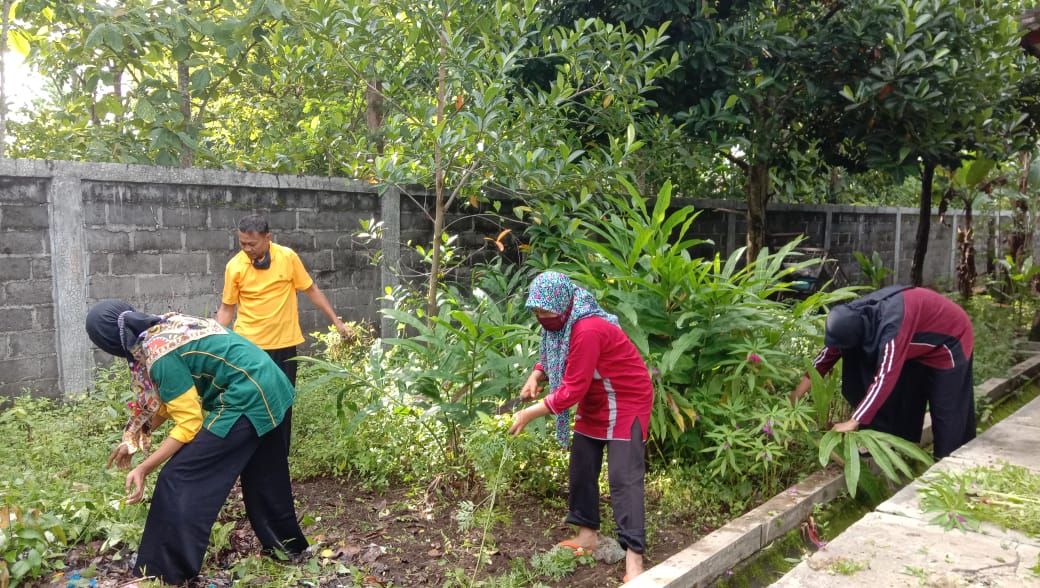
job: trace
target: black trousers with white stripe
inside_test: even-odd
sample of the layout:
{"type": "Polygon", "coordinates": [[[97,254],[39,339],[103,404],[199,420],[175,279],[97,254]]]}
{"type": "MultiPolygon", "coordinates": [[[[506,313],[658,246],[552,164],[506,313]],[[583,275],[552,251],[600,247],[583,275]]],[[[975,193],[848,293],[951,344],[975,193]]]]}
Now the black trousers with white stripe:
{"type": "Polygon", "coordinates": [[[264,549],[293,554],[306,550],[307,541],[296,519],[288,465],[288,452],[291,410],[277,428],[259,437],[247,417],[240,417],[225,438],[221,438],[204,429],[200,430],[195,439],[181,448],[163,467],[158,477],[134,570],[136,575],[158,578],[169,584],[179,584],[197,576],[208,546],[211,529],[236,480],[240,477],[245,508],[252,527],[264,549]]]}
{"type": "MultiPolygon", "coordinates": [[[[932,421],[933,453],[936,459],[942,459],[976,436],[976,424],[973,381],[973,358],[967,358],[951,369],[936,369],[911,361],[905,363],[892,393],[878,411],[870,424],[861,427],[890,433],[915,443],[920,443],[925,412],[930,412],[932,421]]],[[[854,407],[861,399],[845,397],[854,407]]]]}

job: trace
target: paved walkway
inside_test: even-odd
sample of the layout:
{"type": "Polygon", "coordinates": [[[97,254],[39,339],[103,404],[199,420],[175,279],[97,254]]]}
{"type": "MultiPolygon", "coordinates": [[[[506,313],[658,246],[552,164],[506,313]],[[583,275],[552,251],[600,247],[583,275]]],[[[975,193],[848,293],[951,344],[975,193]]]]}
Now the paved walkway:
{"type": "MultiPolygon", "coordinates": [[[[922,485],[919,478],[847,529],[773,585],[781,588],[806,587],[873,587],[877,588],[934,586],[951,587],[1001,587],[1040,586],[1040,578],[1029,569],[1040,565],[1040,539],[986,524],[977,532],[946,531],[941,527],[928,522],[936,513],[922,513],[918,490],[922,485]]],[[[980,466],[1000,467],[1004,463],[1025,467],[1040,474],[1040,398],[1037,398],[946,458],[932,466],[923,478],[937,471],[961,471],[980,466]]]]}

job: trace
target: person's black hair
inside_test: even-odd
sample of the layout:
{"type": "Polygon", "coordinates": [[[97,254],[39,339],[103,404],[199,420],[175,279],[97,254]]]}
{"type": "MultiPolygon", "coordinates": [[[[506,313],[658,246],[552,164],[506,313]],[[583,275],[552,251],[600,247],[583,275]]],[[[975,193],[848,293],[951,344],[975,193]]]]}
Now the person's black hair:
{"type": "Polygon", "coordinates": [[[270,233],[270,230],[268,222],[266,218],[260,215],[253,214],[245,217],[240,220],[238,226],[238,231],[245,233],[255,233],[266,234],[270,233]]]}

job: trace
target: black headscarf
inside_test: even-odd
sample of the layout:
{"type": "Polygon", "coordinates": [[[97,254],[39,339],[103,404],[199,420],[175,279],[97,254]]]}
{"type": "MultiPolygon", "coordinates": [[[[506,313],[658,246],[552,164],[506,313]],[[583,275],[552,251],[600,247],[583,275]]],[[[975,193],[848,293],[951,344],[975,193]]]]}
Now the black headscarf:
{"type": "Polygon", "coordinates": [[[838,306],[831,310],[827,317],[824,341],[825,345],[832,348],[844,350],[860,349],[867,354],[873,354],[882,346],[895,337],[899,330],[903,317],[903,306],[902,297],[898,295],[910,286],[895,285],[877,291],[846,304],[838,306]]]}
{"type": "Polygon", "coordinates": [[[133,359],[131,352],[141,333],[162,320],[160,316],[138,312],[128,303],[121,300],[109,299],[100,301],[89,310],[86,320],[86,330],[89,337],[96,346],[109,354],[125,358],[129,361],[133,359]]]}

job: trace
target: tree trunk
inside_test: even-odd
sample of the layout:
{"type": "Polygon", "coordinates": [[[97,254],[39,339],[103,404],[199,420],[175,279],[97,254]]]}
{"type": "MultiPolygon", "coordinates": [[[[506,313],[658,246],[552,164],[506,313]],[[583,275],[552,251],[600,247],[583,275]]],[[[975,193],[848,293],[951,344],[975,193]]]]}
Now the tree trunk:
{"type": "Polygon", "coordinates": [[[381,130],[383,122],[383,105],[382,82],[376,79],[372,79],[367,83],[365,92],[366,108],[366,117],[367,129],[370,135],[375,142],[377,154],[382,155],[384,151],[384,143],[381,130]]]}
{"type": "Polygon", "coordinates": [[[959,255],[957,270],[958,290],[965,299],[972,297],[977,275],[975,260],[975,249],[973,239],[974,234],[971,201],[967,200],[965,207],[965,215],[964,226],[957,228],[958,251],[959,255]]]}
{"type": "Polygon", "coordinates": [[[747,240],[746,259],[749,264],[756,259],[759,253],[766,245],[766,208],[769,196],[769,172],[770,166],[768,162],[755,162],[748,167],[747,194],[747,240]]]}
{"type": "Polygon", "coordinates": [[[5,58],[8,41],[10,25],[10,10],[14,0],[3,0],[0,4],[0,9],[2,12],[0,23],[0,158],[6,157],[6,143],[7,125],[8,105],[6,89],[6,65],[5,58]]]}
{"type": "Polygon", "coordinates": [[[927,250],[930,231],[932,200],[932,189],[936,164],[932,162],[925,162],[922,169],[919,217],[916,239],[916,244],[911,269],[911,281],[914,286],[923,286],[923,268],[927,250]]]}
{"type": "Polygon", "coordinates": [[[986,224],[987,235],[986,244],[986,274],[992,278],[996,272],[996,265],[995,261],[997,253],[996,236],[996,222],[993,214],[988,214],[986,224]]]}
{"type": "MultiPolygon", "coordinates": [[[[438,140],[434,152],[435,170],[435,213],[431,247],[432,257],[428,290],[427,309],[427,321],[437,315],[437,295],[443,244],[442,237],[444,226],[445,207],[443,162],[444,158],[443,149],[438,140]]],[[[446,33],[442,30],[440,36],[441,45],[439,50],[439,54],[441,59],[438,70],[437,102],[436,119],[438,129],[444,119],[446,96],[446,33]]]]}

